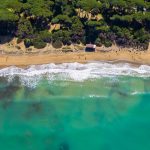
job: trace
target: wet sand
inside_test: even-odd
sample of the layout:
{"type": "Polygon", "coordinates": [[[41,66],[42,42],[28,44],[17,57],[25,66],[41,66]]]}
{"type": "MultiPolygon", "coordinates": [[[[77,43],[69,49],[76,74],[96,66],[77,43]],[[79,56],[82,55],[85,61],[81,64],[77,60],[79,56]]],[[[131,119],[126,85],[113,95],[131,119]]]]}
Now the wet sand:
{"type": "Polygon", "coordinates": [[[33,55],[29,54],[25,55],[0,55],[0,67],[15,66],[24,67],[24,66],[41,64],[56,63],[68,63],[75,62],[84,63],[92,61],[125,61],[133,63],[142,64],[150,64],[150,51],[144,51],[140,52],[134,51],[133,52],[127,51],[111,51],[107,52],[94,52],[90,53],[86,52],[82,52],[72,53],[74,52],[69,53],[51,54],[37,54],[33,55]]]}

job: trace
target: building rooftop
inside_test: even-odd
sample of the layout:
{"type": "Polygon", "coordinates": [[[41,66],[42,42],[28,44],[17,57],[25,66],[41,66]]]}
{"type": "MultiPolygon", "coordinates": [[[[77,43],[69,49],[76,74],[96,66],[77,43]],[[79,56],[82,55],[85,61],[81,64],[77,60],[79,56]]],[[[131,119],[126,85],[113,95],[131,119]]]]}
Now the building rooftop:
{"type": "Polygon", "coordinates": [[[96,45],[92,44],[86,44],[86,48],[96,48],[96,45]]]}

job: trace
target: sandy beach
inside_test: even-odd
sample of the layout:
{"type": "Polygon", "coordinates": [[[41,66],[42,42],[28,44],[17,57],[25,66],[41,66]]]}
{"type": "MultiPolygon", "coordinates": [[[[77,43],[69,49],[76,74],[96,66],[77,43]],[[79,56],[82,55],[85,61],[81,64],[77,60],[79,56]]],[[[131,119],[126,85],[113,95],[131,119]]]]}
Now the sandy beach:
{"type": "MultiPolygon", "coordinates": [[[[30,48],[31,50],[25,48],[23,42],[19,44],[18,45],[15,38],[9,42],[4,42],[4,44],[0,44],[0,53],[1,51],[0,58],[0,67],[15,66],[24,67],[24,66],[41,64],[56,63],[64,63],[75,62],[84,63],[92,61],[123,61],[140,64],[149,64],[150,66],[150,43],[147,50],[139,50],[131,48],[123,48],[119,47],[116,45],[112,45],[111,47],[107,48],[103,46],[99,47],[96,48],[97,52],[84,52],[85,45],[75,45],[65,46],[59,49],[57,49],[53,48],[51,44],[47,44],[47,46],[43,49],[36,49],[33,47],[30,48]],[[17,48],[20,47],[19,49],[17,48]]],[[[7,41],[7,36],[6,39],[7,41]]]]}
{"type": "Polygon", "coordinates": [[[17,66],[22,67],[30,65],[44,64],[53,63],[65,63],[74,62],[85,63],[91,61],[125,61],[133,63],[146,64],[150,64],[150,51],[142,52],[117,51],[111,51],[109,52],[95,52],[89,53],[85,52],[71,53],[51,54],[40,54],[30,55],[32,54],[22,55],[0,55],[0,67],[13,66],[17,66]]]}

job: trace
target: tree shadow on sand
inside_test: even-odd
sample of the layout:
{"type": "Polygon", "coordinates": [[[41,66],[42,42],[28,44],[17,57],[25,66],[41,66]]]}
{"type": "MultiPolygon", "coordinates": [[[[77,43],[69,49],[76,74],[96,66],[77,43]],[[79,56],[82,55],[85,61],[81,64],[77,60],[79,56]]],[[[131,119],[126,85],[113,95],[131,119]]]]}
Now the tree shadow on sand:
{"type": "Polygon", "coordinates": [[[0,36],[0,44],[5,44],[11,42],[14,37],[12,36],[0,36]]]}

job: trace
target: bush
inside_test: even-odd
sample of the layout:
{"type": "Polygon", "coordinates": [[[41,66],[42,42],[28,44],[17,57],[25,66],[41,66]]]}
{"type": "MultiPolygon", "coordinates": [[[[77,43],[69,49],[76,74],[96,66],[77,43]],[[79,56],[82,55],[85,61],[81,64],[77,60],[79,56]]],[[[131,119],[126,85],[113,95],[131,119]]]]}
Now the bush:
{"type": "Polygon", "coordinates": [[[44,42],[49,43],[50,43],[52,38],[51,34],[47,31],[41,31],[39,34],[39,38],[43,40],[44,42]]]}
{"type": "Polygon", "coordinates": [[[111,47],[112,46],[112,42],[110,41],[105,41],[104,43],[105,47],[111,47]]]}
{"type": "Polygon", "coordinates": [[[68,42],[69,41],[71,40],[70,33],[69,31],[61,30],[58,31],[53,33],[52,36],[52,40],[55,41],[62,41],[64,45],[65,43],[65,46],[68,42]]]}
{"type": "Polygon", "coordinates": [[[30,39],[25,39],[24,42],[25,47],[28,48],[32,45],[32,43],[30,39]]]}
{"type": "Polygon", "coordinates": [[[72,44],[71,40],[70,42],[69,40],[66,44],[69,46],[72,44]]]}
{"type": "Polygon", "coordinates": [[[51,22],[53,23],[51,24],[55,24],[59,22],[59,19],[55,18],[53,18],[51,22]]]}
{"type": "Polygon", "coordinates": [[[81,44],[80,40],[77,40],[76,42],[77,44],[81,44]]]}
{"type": "Polygon", "coordinates": [[[46,47],[46,42],[45,42],[39,38],[38,39],[34,39],[33,42],[33,46],[38,49],[41,49],[46,47]]]}
{"type": "Polygon", "coordinates": [[[102,46],[100,38],[97,38],[95,42],[96,46],[102,46]]]}
{"type": "Polygon", "coordinates": [[[52,46],[57,49],[62,47],[63,45],[61,41],[59,40],[54,42],[53,41],[52,46]]]}

